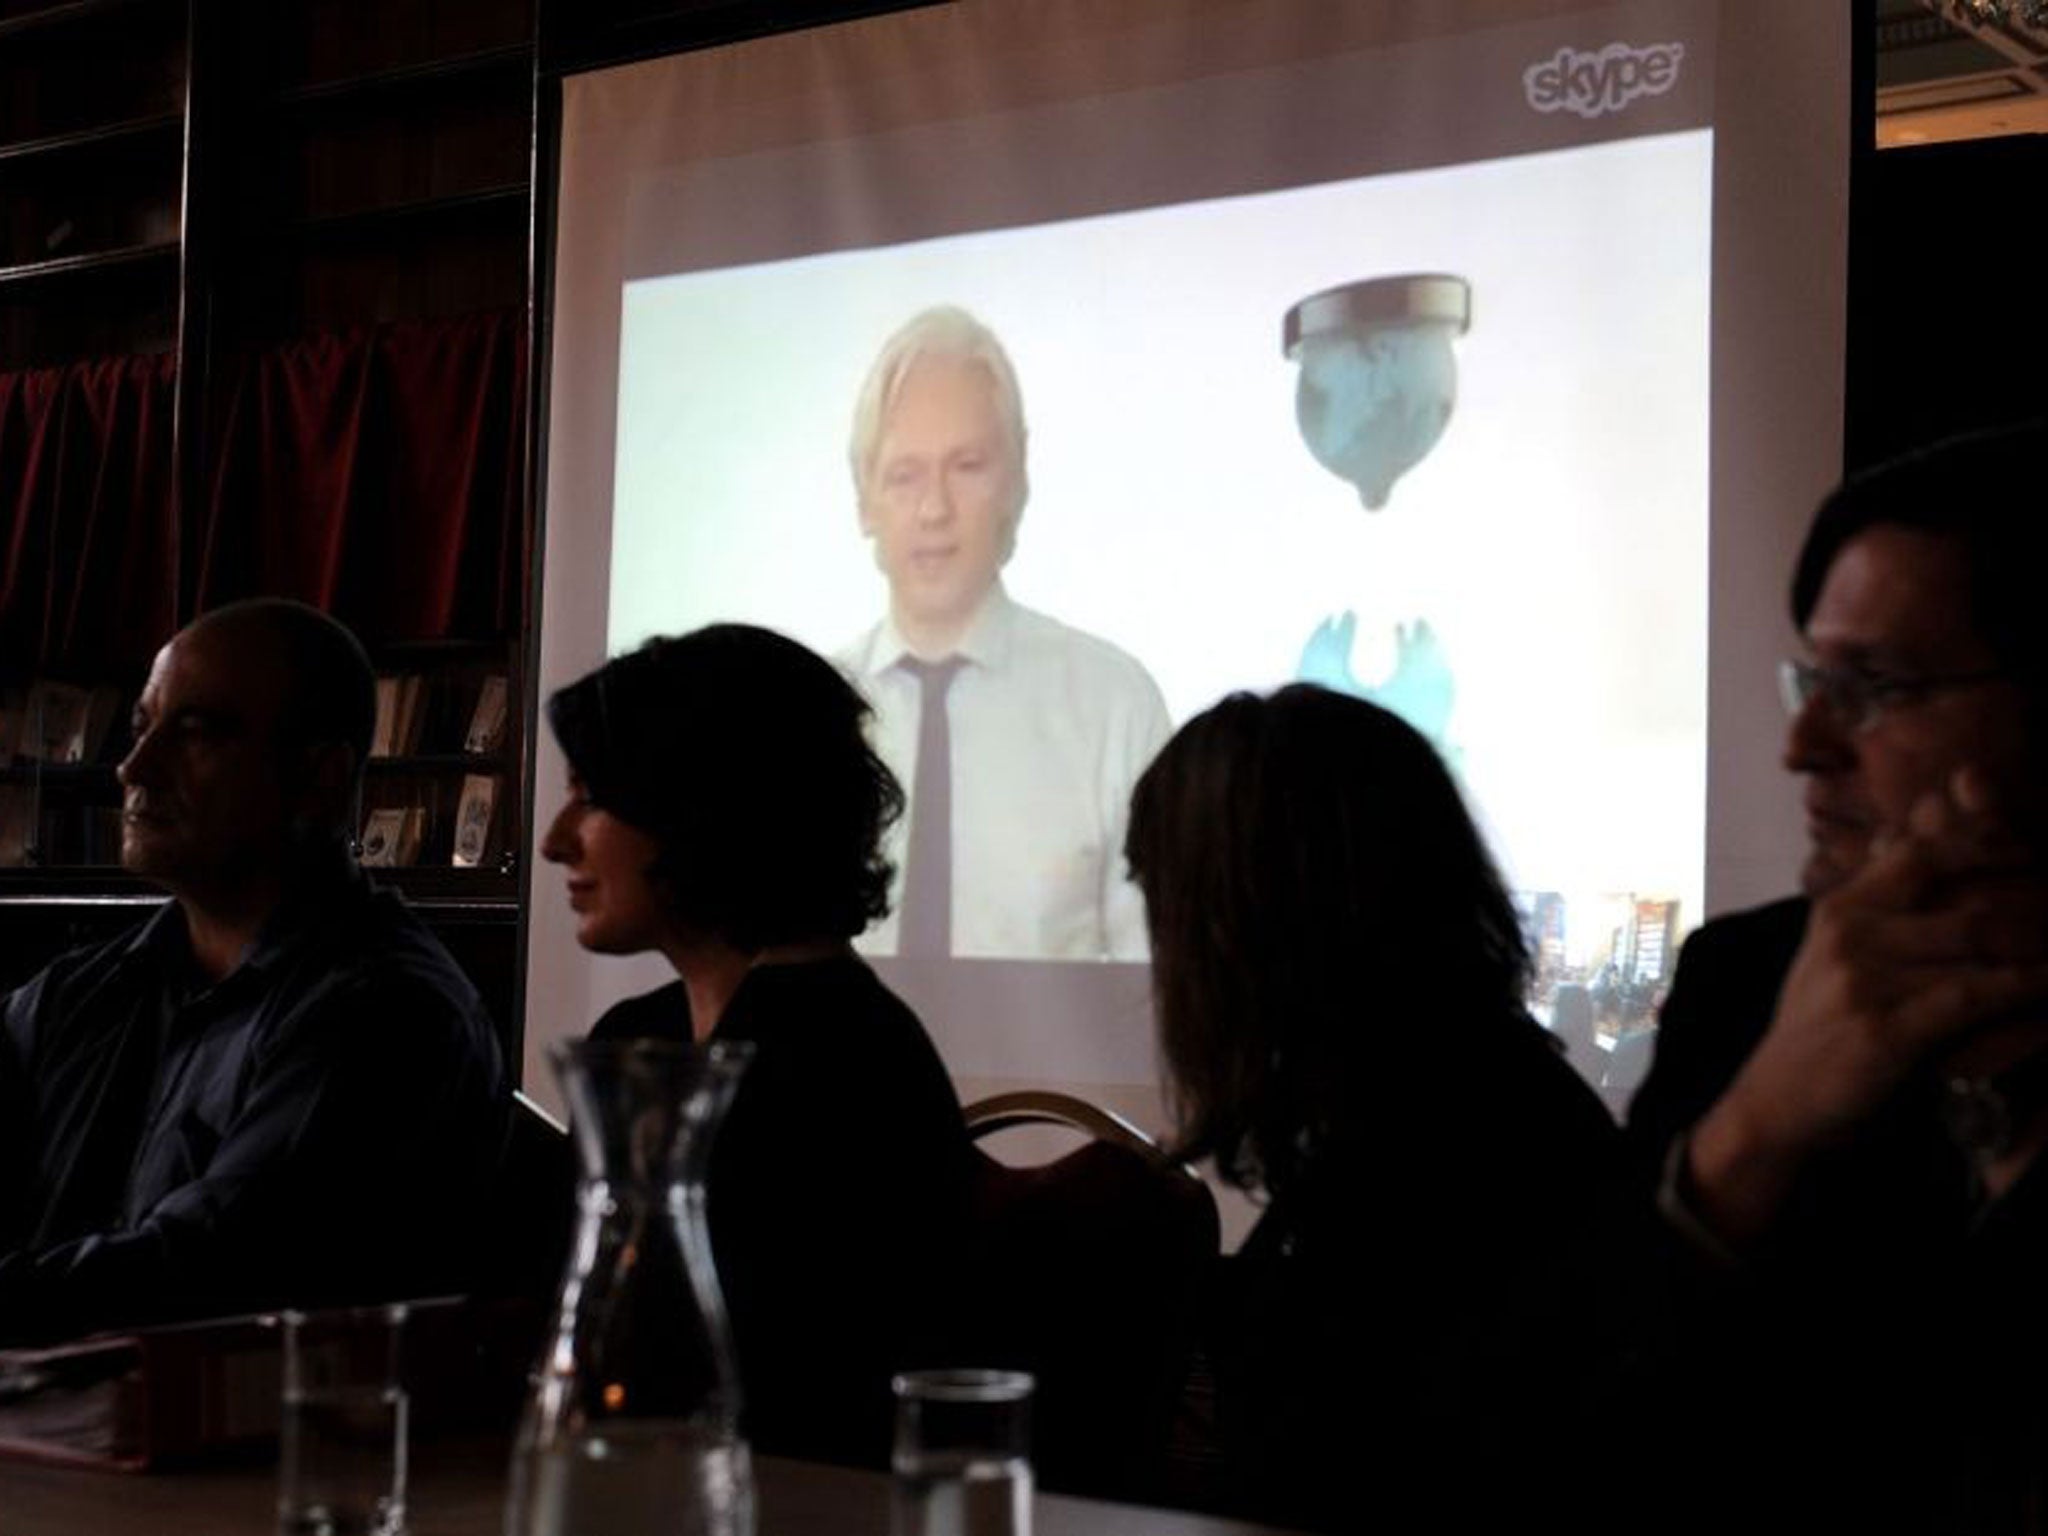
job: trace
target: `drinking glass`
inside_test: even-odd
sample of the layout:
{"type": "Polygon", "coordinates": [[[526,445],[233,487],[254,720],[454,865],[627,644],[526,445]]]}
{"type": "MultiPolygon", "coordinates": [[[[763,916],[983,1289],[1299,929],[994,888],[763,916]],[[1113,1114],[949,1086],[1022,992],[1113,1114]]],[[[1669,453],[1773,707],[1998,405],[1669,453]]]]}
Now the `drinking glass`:
{"type": "Polygon", "coordinates": [[[407,1307],[397,1304],[313,1312],[285,1311],[278,1530],[281,1536],[402,1536],[406,1529],[407,1399],[400,1373],[400,1344],[407,1307]]]}
{"type": "Polygon", "coordinates": [[[1034,1383],[1030,1374],[1011,1371],[956,1369],[908,1372],[895,1377],[896,1427],[893,1457],[892,1536],[1030,1536],[1033,1481],[1028,1455],[1030,1401],[1034,1383]]]}

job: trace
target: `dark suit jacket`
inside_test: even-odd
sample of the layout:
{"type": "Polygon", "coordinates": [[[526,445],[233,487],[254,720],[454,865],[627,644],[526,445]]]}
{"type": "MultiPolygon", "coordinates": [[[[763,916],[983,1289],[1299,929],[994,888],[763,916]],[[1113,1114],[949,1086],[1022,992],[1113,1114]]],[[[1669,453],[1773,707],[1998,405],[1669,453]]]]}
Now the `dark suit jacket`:
{"type": "Polygon", "coordinates": [[[1651,1529],[1948,1532],[2036,1529],[2048,1513],[2048,1348],[2048,1203],[2039,1171],[1995,1207],[1980,1209],[1966,1164],[1942,1129],[1933,1077],[1907,1084],[1891,1105],[1814,1166],[1768,1244],[1732,1269],[1720,1266],[1648,1210],[1666,1149],[1717,1100],[1764,1035],[1807,922],[1808,904],[1791,900],[1708,923],[1686,944],[1659,1027],[1657,1057],[1627,1124],[1649,1226],[1614,1273],[1629,1276],[1632,1386],[1618,1412],[1643,1434],[1625,1448],[1636,1507],[1651,1529]]]}
{"type": "Polygon", "coordinates": [[[1767,1029],[1787,970],[1804,936],[1809,908],[1806,900],[1795,898],[1707,923],[1690,938],[1681,951],[1669,996],[1659,1017],[1654,1063],[1629,1108],[1626,1133],[1633,1152],[1647,1164],[1660,1160],[1671,1139],[1697,1121],[1725,1089],[1767,1029]]]}
{"type": "Polygon", "coordinates": [[[1374,1102],[1359,1105],[1348,1137],[1272,1202],[1220,1283],[1212,1351],[1230,1509],[1259,1519],[1309,1530],[1491,1530],[1512,1522],[1541,1529],[1588,1425],[1578,1368],[1586,1319],[1599,1304],[1578,1267],[1592,1231],[1605,1211],[1620,1148],[1607,1112],[1540,1027],[1527,1022],[1472,1032],[1432,1058],[1427,1073],[1389,1068],[1374,1102]]]}

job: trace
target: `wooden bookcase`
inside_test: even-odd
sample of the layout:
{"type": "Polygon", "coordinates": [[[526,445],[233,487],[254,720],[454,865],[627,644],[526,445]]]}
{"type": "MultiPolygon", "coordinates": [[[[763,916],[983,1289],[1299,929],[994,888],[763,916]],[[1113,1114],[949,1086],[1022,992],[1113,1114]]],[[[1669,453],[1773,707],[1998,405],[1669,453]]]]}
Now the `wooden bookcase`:
{"type": "MultiPolygon", "coordinates": [[[[177,346],[181,296],[186,101],[190,59],[188,6],[181,0],[76,0],[63,4],[0,0],[0,371],[43,369],[94,357],[171,352],[177,346]]],[[[19,658],[0,655],[0,897],[71,900],[138,895],[108,869],[119,859],[110,812],[119,797],[111,766],[125,747],[127,700],[101,701],[112,716],[83,761],[51,760],[31,743],[40,721],[23,718],[51,683],[104,687],[113,679],[83,676],[59,658],[53,677],[38,677],[19,658]]]]}
{"type": "Polygon", "coordinates": [[[77,0],[57,5],[0,4],[0,370],[30,367],[106,353],[167,350],[175,344],[179,298],[184,156],[184,102],[188,72],[187,5],[181,0],[77,0]]]}
{"type": "MultiPolygon", "coordinates": [[[[527,348],[519,547],[537,550],[537,435],[555,115],[564,73],[894,9],[931,0],[0,0],[0,375],[112,358],[170,357],[176,366],[170,471],[176,528],[164,567],[168,613],[187,620],[199,606],[203,508],[220,462],[232,391],[249,358],[323,336],[494,310],[522,315],[527,348]]],[[[433,677],[440,695],[458,700],[482,673],[499,670],[510,682],[509,730],[492,753],[452,747],[445,722],[412,750],[368,765],[364,807],[422,809],[421,862],[384,874],[413,897],[471,973],[517,1049],[520,896],[527,802],[525,726],[533,717],[529,588],[507,618],[431,639],[358,625],[380,671],[433,677]],[[497,846],[477,867],[455,868],[451,853],[464,780],[480,773],[499,777],[497,846]]],[[[157,896],[114,866],[106,826],[141,663],[59,678],[125,695],[93,762],[0,765],[0,800],[32,798],[35,860],[0,861],[0,987],[22,978],[58,947],[111,933],[157,896]]],[[[0,647],[0,699],[38,679],[0,647]]]]}
{"type": "MultiPolygon", "coordinates": [[[[198,608],[199,517],[218,465],[229,384],[249,358],[313,338],[493,310],[522,314],[530,337],[534,255],[534,3],[518,0],[0,0],[0,372],[55,369],[96,359],[169,354],[176,359],[173,465],[179,544],[165,572],[181,622],[198,608]]],[[[380,673],[422,677],[428,708],[415,746],[367,764],[364,807],[418,806],[424,830],[417,864],[378,872],[410,895],[463,961],[509,1034],[516,1029],[527,629],[523,608],[471,633],[386,635],[356,620],[380,673]],[[452,863],[464,782],[495,779],[494,830],[486,856],[463,868],[452,863]],[[507,726],[486,752],[466,751],[468,712],[485,676],[507,680],[507,726]]],[[[118,869],[116,763],[125,751],[135,675],[61,675],[60,682],[120,690],[116,719],[86,763],[0,753],[0,987],[20,978],[56,948],[116,930],[156,895],[118,869]],[[9,858],[8,811],[29,825],[9,858]]],[[[44,670],[0,654],[0,709],[24,699],[44,670]]],[[[520,510],[522,542],[533,518],[530,488],[520,510]]]]}

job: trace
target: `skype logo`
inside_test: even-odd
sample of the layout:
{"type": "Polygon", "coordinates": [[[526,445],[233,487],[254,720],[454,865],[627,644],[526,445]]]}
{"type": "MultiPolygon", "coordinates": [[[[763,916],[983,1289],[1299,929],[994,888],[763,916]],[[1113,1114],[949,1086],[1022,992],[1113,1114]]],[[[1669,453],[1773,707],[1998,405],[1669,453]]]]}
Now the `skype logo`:
{"type": "Polygon", "coordinates": [[[1552,57],[1527,67],[1523,76],[1527,100],[1533,109],[1546,113],[1568,110],[1589,119],[1621,110],[1638,97],[1667,93],[1677,80],[1684,51],[1683,44],[1673,43],[1638,48],[1617,41],[1591,53],[1563,47],[1552,57]]]}

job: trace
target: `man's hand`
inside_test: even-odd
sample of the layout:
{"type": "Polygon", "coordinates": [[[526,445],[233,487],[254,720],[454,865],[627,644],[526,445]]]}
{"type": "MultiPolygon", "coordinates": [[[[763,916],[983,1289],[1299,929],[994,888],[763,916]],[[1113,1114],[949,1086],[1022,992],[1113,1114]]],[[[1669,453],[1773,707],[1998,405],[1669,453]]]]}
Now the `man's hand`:
{"type": "Polygon", "coordinates": [[[1965,769],[1942,791],[1922,798],[1903,831],[1879,840],[1862,870],[1818,901],[1765,1039],[1691,1136],[1689,1177],[1698,1213],[1731,1245],[1739,1247],[1763,1234],[1811,1160],[1886,1104],[1908,1079],[1935,1062],[1971,1061],[1970,1070],[1992,1070],[2040,1046],[2048,1013],[2048,875],[2036,854],[1987,804],[1979,779],[1965,769]]]}

